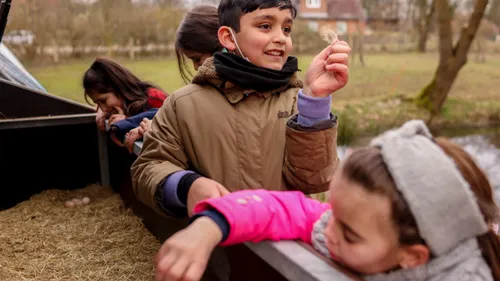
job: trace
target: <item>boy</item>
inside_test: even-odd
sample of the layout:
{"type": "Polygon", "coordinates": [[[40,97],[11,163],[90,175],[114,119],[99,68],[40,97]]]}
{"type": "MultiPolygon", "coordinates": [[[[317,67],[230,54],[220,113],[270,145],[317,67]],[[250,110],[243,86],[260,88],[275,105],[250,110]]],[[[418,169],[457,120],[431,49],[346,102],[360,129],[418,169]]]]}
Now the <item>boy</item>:
{"type": "MultiPolygon", "coordinates": [[[[344,42],[334,42],[315,57],[307,72],[304,86],[296,74],[298,70],[297,59],[289,56],[292,46],[290,34],[296,10],[289,0],[222,0],[219,6],[219,40],[228,52],[217,53],[205,61],[190,84],[173,93],[155,116],[152,123],[152,129],[145,137],[141,154],[132,166],[132,178],[135,192],[139,200],[159,211],[169,215],[185,217],[198,201],[240,189],[265,188],[281,190],[294,189],[308,194],[326,191],[338,161],[336,150],[336,117],[330,114],[331,99],[330,94],[345,86],[348,79],[348,54],[351,48],[344,42]]],[[[222,281],[227,279],[227,265],[222,254],[216,252],[209,266],[222,281]]],[[[167,280],[164,256],[165,244],[156,257],[156,280],[167,280]]]]}
{"type": "Polygon", "coordinates": [[[222,0],[219,6],[219,19],[221,27],[218,32],[219,41],[229,52],[217,53],[200,67],[191,84],[175,92],[160,109],[153,120],[151,132],[145,136],[142,153],[132,166],[132,178],[136,194],[141,201],[161,212],[177,216],[185,216],[199,200],[219,196],[231,191],[248,188],[291,189],[300,190],[307,194],[325,191],[338,161],[336,150],[336,117],[330,114],[331,94],[344,86],[348,79],[348,54],[351,48],[344,42],[334,42],[316,56],[307,72],[304,86],[297,75],[297,59],[289,56],[292,46],[290,34],[296,10],[289,0],[222,0]]]}

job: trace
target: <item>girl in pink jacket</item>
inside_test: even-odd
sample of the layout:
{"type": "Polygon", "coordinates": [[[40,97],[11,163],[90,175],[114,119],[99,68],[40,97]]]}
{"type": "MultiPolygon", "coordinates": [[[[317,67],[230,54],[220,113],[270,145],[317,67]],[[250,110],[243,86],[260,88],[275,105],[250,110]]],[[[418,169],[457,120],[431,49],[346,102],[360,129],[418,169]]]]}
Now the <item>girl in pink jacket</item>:
{"type": "Polygon", "coordinates": [[[196,205],[191,225],[170,238],[160,250],[162,256],[169,256],[156,262],[156,280],[200,280],[211,252],[218,245],[228,245],[266,240],[300,240],[313,245],[316,250],[357,273],[366,280],[445,280],[500,280],[500,240],[490,227],[497,216],[497,208],[494,202],[492,190],[485,175],[466,152],[457,145],[444,139],[433,139],[424,123],[418,120],[414,120],[373,140],[371,146],[353,152],[336,172],[330,185],[330,205],[305,197],[301,192],[275,192],[263,190],[251,190],[236,192],[221,198],[208,199],[196,205]]]}

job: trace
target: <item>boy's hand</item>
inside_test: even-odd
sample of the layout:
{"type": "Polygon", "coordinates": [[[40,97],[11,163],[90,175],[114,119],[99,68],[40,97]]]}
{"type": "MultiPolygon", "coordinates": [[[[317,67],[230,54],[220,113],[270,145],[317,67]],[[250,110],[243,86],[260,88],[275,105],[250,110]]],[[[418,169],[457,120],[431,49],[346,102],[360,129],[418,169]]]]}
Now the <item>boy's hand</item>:
{"type": "Polygon", "coordinates": [[[204,272],[212,251],[220,242],[222,238],[222,232],[217,224],[209,218],[205,217],[200,217],[186,228],[178,232],[164,242],[159,251],[156,257],[156,264],[155,281],[174,281],[178,280],[189,281],[196,281],[200,280],[204,272]]]}
{"type": "Polygon", "coordinates": [[[332,93],[342,88],[347,84],[349,75],[348,60],[351,49],[347,43],[343,41],[335,41],[314,58],[306,74],[303,91],[304,94],[315,97],[327,97],[332,93]]]}
{"type": "Polygon", "coordinates": [[[217,182],[208,178],[202,177],[195,180],[192,184],[189,190],[187,200],[187,209],[189,217],[191,217],[193,211],[196,204],[201,201],[210,198],[214,198],[221,197],[225,195],[230,193],[226,188],[217,182]]]}
{"type": "Polygon", "coordinates": [[[152,121],[146,118],[144,118],[141,122],[139,127],[139,132],[143,135],[147,132],[151,130],[151,127],[152,121]]]}
{"type": "Polygon", "coordinates": [[[139,139],[143,137],[143,134],[140,133],[140,127],[136,127],[128,132],[125,136],[125,139],[124,144],[127,148],[130,153],[132,153],[133,152],[134,142],[139,139]]]}

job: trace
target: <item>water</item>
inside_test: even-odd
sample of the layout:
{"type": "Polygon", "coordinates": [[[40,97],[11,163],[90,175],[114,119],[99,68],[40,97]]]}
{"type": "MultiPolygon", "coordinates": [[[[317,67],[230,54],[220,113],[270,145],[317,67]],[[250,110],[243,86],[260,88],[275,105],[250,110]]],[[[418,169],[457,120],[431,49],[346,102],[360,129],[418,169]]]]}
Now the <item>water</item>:
{"type": "MultiPolygon", "coordinates": [[[[437,135],[449,137],[456,143],[463,147],[468,153],[472,155],[476,162],[484,171],[487,175],[491,184],[495,190],[495,200],[500,207],[500,128],[489,129],[478,131],[463,131],[459,132],[455,131],[444,131],[437,135]]],[[[343,159],[350,149],[348,146],[340,146],[338,150],[339,159],[343,159]]],[[[368,144],[368,139],[358,140],[356,145],[364,145],[368,144]]]]}
{"type": "Polygon", "coordinates": [[[479,165],[485,172],[487,174],[491,184],[495,190],[495,199],[498,205],[500,205],[500,149],[494,145],[493,136],[475,135],[468,135],[470,136],[458,137],[453,138],[453,141],[460,145],[470,154],[471,154],[479,165]]]}

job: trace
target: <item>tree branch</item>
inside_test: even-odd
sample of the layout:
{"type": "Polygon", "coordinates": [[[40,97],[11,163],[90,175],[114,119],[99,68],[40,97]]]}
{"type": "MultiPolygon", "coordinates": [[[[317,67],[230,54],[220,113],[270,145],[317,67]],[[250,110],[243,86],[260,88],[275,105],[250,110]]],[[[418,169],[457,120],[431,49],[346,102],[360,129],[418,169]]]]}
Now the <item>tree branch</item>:
{"type": "Polygon", "coordinates": [[[460,36],[455,47],[455,53],[458,58],[464,58],[458,62],[462,65],[465,64],[465,59],[475,37],[481,23],[486,7],[488,3],[488,0],[476,0],[473,12],[469,19],[467,26],[463,27],[461,31],[460,36]]]}
{"type": "Polygon", "coordinates": [[[451,26],[451,19],[450,8],[448,0],[435,0],[434,2],[437,15],[439,29],[439,42],[440,60],[440,64],[444,65],[448,59],[453,55],[453,45],[452,38],[453,36],[451,26]]]}
{"type": "Polygon", "coordinates": [[[426,14],[425,27],[425,29],[427,33],[429,32],[431,23],[432,23],[432,19],[434,15],[435,11],[435,1],[437,0],[432,0],[430,9],[429,13],[426,14]]]}

